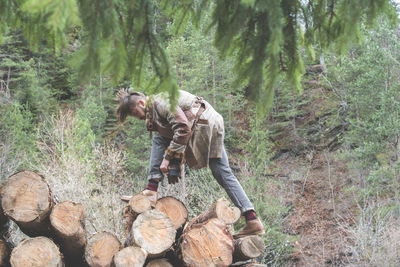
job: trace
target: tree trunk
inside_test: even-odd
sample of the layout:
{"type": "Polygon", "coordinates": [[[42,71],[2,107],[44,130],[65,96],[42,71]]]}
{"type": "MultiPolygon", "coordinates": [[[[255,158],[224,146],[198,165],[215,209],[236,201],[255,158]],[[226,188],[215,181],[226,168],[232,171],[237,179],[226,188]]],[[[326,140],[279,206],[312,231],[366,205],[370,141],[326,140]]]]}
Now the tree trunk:
{"type": "Polygon", "coordinates": [[[124,209],[123,214],[123,219],[125,227],[125,234],[130,232],[132,225],[132,224],[139,214],[140,214],[148,210],[151,210],[151,203],[149,199],[145,196],[141,194],[136,194],[138,195],[133,196],[128,203],[124,209]]]}
{"type": "Polygon", "coordinates": [[[24,240],[15,248],[13,250],[11,254],[10,262],[13,267],[42,266],[40,267],[60,267],[64,266],[62,259],[63,257],[58,248],[53,242],[53,241],[45,237],[38,237],[34,238],[29,238],[24,240]]]}
{"type": "Polygon", "coordinates": [[[90,266],[95,267],[107,267],[111,265],[113,257],[121,248],[121,244],[117,237],[113,234],[104,231],[97,233],[90,237],[87,245],[85,251],[85,257],[86,261],[90,266]]]}
{"type": "Polygon", "coordinates": [[[159,199],[156,204],[155,209],[160,211],[166,214],[172,221],[175,227],[175,229],[179,229],[180,228],[186,223],[188,216],[188,211],[184,204],[179,200],[173,197],[169,196],[167,196],[159,199]]]}
{"type": "Polygon", "coordinates": [[[153,257],[161,255],[171,247],[175,240],[176,232],[173,222],[169,219],[167,215],[157,210],[151,210],[143,213],[139,215],[133,224],[130,234],[133,236],[133,242],[145,250],[149,253],[149,257],[153,257]]]}
{"type": "Polygon", "coordinates": [[[173,266],[167,259],[161,258],[163,259],[158,259],[150,261],[146,266],[147,267],[173,267],[173,266]]]}
{"type": "Polygon", "coordinates": [[[145,250],[139,247],[134,247],[130,246],[123,249],[116,253],[113,259],[113,263],[112,266],[115,267],[143,267],[146,260],[148,254],[145,250]]]}
{"type": "Polygon", "coordinates": [[[42,235],[47,236],[51,236],[50,223],[49,217],[51,210],[54,205],[54,201],[47,183],[43,177],[31,171],[27,171],[25,170],[10,176],[6,183],[1,190],[1,203],[5,214],[17,223],[17,224],[23,232],[29,236],[37,236],[42,235]]]}
{"type": "Polygon", "coordinates": [[[186,229],[184,234],[182,235],[180,249],[182,260],[185,266],[207,267],[210,266],[227,266],[231,264],[233,256],[232,255],[234,247],[234,242],[232,236],[229,232],[225,223],[217,218],[213,218],[204,223],[193,225],[190,229],[186,229]]]}
{"type": "Polygon", "coordinates": [[[229,207],[229,201],[224,198],[220,198],[206,211],[198,216],[194,218],[190,221],[186,227],[185,231],[191,227],[196,224],[200,224],[207,221],[212,218],[217,218],[226,224],[233,224],[237,222],[240,218],[241,212],[237,207],[229,207]]]}
{"type": "Polygon", "coordinates": [[[61,246],[61,249],[66,259],[68,265],[74,266],[80,265],[83,261],[83,256],[87,242],[85,224],[84,208],[81,204],[70,201],[65,201],[57,204],[53,209],[50,216],[51,225],[54,229],[56,234],[56,238],[61,246]]]}
{"type": "Polygon", "coordinates": [[[234,257],[235,261],[242,261],[258,257],[262,255],[265,249],[265,246],[263,241],[261,237],[253,235],[254,236],[248,236],[235,240],[235,248],[234,257]]]}
{"type": "Polygon", "coordinates": [[[0,239],[0,266],[9,266],[9,262],[11,249],[6,241],[2,239],[0,239]]]}

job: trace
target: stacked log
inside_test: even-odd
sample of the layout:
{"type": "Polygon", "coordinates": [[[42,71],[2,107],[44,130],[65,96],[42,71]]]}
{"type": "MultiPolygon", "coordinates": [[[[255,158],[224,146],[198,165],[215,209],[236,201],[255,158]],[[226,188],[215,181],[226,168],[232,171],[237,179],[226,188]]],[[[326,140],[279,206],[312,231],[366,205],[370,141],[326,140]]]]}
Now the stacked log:
{"type": "Polygon", "coordinates": [[[173,267],[173,266],[167,259],[161,258],[163,259],[156,259],[149,262],[146,266],[147,267],[173,267]]]}
{"type": "Polygon", "coordinates": [[[27,236],[51,236],[51,229],[49,217],[51,210],[54,205],[54,201],[49,186],[43,177],[31,171],[21,171],[9,177],[5,184],[1,189],[1,205],[5,215],[12,219],[27,236]]]}
{"type": "Polygon", "coordinates": [[[112,266],[115,267],[139,267],[144,266],[148,253],[143,249],[139,247],[134,247],[131,246],[124,248],[115,254],[113,260],[112,266]]]}
{"type": "Polygon", "coordinates": [[[174,225],[176,230],[180,229],[186,222],[188,217],[188,211],[184,204],[179,200],[173,197],[169,196],[161,198],[156,202],[155,209],[164,213],[171,219],[174,225]]]}
{"type": "Polygon", "coordinates": [[[85,254],[85,258],[87,263],[91,266],[102,267],[106,267],[111,266],[114,255],[120,250],[121,244],[117,237],[113,234],[108,232],[102,231],[104,232],[99,232],[91,236],[86,247],[85,254]]]}
{"type": "Polygon", "coordinates": [[[260,237],[255,236],[247,237],[234,241],[229,228],[240,218],[240,211],[236,208],[230,206],[228,201],[223,198],[218,200],[207,210],[187,223],[188,211],[183,203],[174,197],[162,197],[153,208],[149,199],[141,194],[133,196],[124,210],[123,220],[126,224],[126,230],[127,238],[123,249],[117,237],[113,234],[105,231],[96,233],[87,240],[86,236],[84,208],[82,204],[69,201],[55,203],[48,185],[42,176],[30,171],[22,171],[11,176],[0,188],[1,206],[6,217],[2,219],[0,209],[0,231],[4,221],[3,233],[8,233],[8,218],[14,220],[24,233],[31,237],[21,242],[12,250],[5,240],[0,238],[0,266],[40,266],[94,266],[98,267],[107,266],[121,267],[130,266],[158,266],[162,267],[177,266],[228,266],[235,262],[251,259],[260,256],[265,248],[263,241],[260,237]]]}
{"type": "Polygon", "coordinates": [[[13,267],[25,267],[29,266],[46,267],[64,267],[63,259],[62,255],[54,242],[48,238],[44,237],[36,237],[23,240],[18,246],[14,248],[11,254],[10,262],[13,267]]]}
{"type": "Polygon", "coordinates": [[[57,204],[53,209],[50,216],[50,221],[52,226],[55,231],[56,238],[60,245],[63,253],[70,266],[79,266],[83,264],[83,256],[87,242],[85,224],[84,208],[82,204],[69,201],[65,201],[57,204]]]}
{"type": "Polygon", "coordinates": [[[131,236],[133,236],[133,241],[135,245],[139,246],[147,251],[150,257],[156,257],[164,254],[172,245],[175,241],[176,233],[175,227],[173,223],[167,215],[157,210],[151,210],[143,213],[139,215],[135,221],[132,226],[131,232],[131,236]]]}
{"type": "Polygon", "coordinates": [[[243,261],[251,259],[256,258],[262,255],[265,249],[265,246],[263,241],[261,237],[253,235],[254,236],[248,236],[235,240],[235,248],[234,257],[235,261],[243,261]]]}
{"type": "Polygon", "coordinates": [[[224,222],[217,218],[211,218],[211,219],[201,224],[197,224],[185,231],[182,237],[181,248],[182,260],[185,266],[229,266],[233,261],[234,241],[227,228],[227,226],[224,222]]]}

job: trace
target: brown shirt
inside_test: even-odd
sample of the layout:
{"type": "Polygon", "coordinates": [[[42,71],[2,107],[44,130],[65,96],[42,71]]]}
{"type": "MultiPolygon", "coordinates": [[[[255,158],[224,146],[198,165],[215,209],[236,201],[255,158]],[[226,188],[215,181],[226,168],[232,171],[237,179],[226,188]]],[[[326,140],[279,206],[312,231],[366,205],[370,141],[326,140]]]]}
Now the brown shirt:
{"type": "Polygon", "coordinates": [[[191,131],[194,119],[200,106],[198,97],[186,91],[180,90],[179,94],[178,104],[175,110],[171,111],[167,100],[169,96],[165,93],[158,94],[150,97],[148,101],[148,112],[151,113],[146,120],[147,129],[151,131],[157,131],[161,135],[172,139],[172,140],[166,152],[175,155],[184,154],[189,167],[196,169],[208,167],[208,158],[221,158],[224,133],[224,124],[222,116],[206,101],[202,100],[205,105],[205,109],[201,115],[198,122],[191,131]]]}

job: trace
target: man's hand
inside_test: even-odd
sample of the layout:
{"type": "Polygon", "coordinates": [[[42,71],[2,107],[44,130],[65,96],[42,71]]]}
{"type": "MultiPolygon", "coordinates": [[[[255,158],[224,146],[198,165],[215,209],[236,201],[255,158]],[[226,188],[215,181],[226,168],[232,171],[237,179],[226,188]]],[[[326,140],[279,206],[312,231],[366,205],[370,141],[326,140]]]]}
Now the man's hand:
{"type": "Polygon", "coordinates": [[[160,166],[160,168],[161,172],[165,174],[166,176],[168,172],[169,160],[168,160],[164,158],[160,166]]]}

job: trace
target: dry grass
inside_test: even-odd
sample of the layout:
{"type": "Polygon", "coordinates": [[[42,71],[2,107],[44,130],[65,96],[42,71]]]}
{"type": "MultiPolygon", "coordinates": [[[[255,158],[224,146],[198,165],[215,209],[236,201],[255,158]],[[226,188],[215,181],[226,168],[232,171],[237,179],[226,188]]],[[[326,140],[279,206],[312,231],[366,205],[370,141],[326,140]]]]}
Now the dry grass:
{"type": "Polygon", "coordinates": [[[400,266],[400,219],[395,215],[395,211],[387,208],[376,203],[372,203],[365,207],[361,208],[360,214],[358,220],[353,226],[344,228],[348,235],[347,246],[351,253],[350,266],[400,266]]]}
{"type": "Polygon", "coordinates": [[[102,230],[108,231],[114,233],[121,239],[123,238],[122,211],[124,203],[120,201],[121,189],[135,191],[139,186],[137,182],[130,179],[124,170],[123,165],[125,158],[122,152],[106,145],[94,147],[93,146],[89,156],[80,154],[80,151],[76,151],[74,147],[74,132],[75,122],[73,113],[67,112],[55,118],[49,118],[48,124],[43,126],[43,131],[41,135],[41,141],[39,145],[43,159],[39,166],[35,166],[38,170],[47,180],[53,193],[60,201],[69,200],[81,203],[85,206],[86,214],[86,226],[89,235],[102,230]]]}

